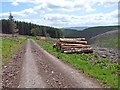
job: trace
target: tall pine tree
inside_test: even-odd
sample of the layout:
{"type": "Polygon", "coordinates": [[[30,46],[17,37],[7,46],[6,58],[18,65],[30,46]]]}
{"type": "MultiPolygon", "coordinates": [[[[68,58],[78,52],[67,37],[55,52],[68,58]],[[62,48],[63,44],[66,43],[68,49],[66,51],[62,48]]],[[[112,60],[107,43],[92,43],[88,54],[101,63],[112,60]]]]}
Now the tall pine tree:
{"type": "Polygon", "coordinates": [[[17,25],[15,23],[12,15],[10,11],[9,22],[10,31],[12,32],[12,34],[13,38],[15,35],[16,34],[17,34],[19,30],[17,29],[17,25]]]}

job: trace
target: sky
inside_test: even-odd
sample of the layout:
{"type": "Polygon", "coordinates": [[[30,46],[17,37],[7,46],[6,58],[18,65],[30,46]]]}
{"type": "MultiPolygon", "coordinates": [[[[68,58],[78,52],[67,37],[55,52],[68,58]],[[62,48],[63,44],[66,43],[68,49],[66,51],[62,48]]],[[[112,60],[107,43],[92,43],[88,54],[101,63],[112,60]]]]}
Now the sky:
{"type": "Polygon", "coordinates": [[[120,0],[0,0],[0,7],[1,5],[0,12],[0,19],[8,19],[9,14],[10,10],[15,20],[21,21],[30,22],[40,25],[45,25],[55,27],[76,27],[91,26],[89,27],[98,26],[99,26],[118,25],[118,1],[120,0]]]}

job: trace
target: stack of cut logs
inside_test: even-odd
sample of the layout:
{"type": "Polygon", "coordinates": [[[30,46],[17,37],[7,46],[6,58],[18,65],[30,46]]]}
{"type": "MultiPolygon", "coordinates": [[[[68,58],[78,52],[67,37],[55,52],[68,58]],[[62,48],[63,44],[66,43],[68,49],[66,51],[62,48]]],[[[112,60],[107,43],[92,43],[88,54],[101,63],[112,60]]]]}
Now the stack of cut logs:
{"type": "Polygon", "coordinates": [[[89,45],[88,44],[86,40],[84,39],[86,38],[61,38],[58,40],[59,41],[55,43],[53,47],[55,47],[65,53],[92,53],[93,51],[92,47],[89,45]]]}

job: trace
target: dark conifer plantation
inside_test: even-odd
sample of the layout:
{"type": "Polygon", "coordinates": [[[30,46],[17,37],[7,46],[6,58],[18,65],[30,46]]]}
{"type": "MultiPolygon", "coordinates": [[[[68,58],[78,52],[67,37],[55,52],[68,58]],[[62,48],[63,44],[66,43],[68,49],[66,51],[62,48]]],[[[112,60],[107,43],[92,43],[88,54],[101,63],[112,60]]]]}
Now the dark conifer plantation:
{"type": "MultiPolygon", "coordinates": [[[[63,31],[60,29],[48,26],[43,26],[30,23],[18,21],[15,21],[16,25],[19,30],[19,34],[22,35],[33,35],[33,33],[31,33],[31,30],[34,28],[40,29],[39,30],[38,36],[39,35],[45,36],[48,35],[53,38],[56,38],[63,37],[63,31]]],[[[1,21],[2,23],[2,33],[7,34],[12,34],[11,29],[10,31],[10,27],[9,20],[2,19],[1,21]]]]}

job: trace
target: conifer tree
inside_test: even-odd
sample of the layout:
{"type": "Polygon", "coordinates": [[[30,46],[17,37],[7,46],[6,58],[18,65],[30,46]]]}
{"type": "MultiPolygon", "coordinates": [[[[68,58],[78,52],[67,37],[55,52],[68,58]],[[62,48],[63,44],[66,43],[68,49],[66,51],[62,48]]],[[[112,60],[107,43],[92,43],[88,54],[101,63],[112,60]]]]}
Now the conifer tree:
{"type": "Polygon", "coordinates": [[[9,22],[9,24],[10,30],[12,34],[13,38],[15,35],[16,34],[17,34],[19,30],[17,29],[17,25],[15,23],[12,15],[10,11],[9,22]]]}

